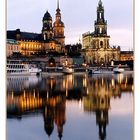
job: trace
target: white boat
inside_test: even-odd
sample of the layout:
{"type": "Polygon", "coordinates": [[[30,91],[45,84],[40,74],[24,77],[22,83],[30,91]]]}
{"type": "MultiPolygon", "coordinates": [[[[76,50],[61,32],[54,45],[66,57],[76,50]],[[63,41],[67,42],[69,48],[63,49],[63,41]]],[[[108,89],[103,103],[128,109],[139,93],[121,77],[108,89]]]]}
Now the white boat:
{"type": "Polygon", "coordinates": [[[35,67],[31,67],[30,69],[29,67],[29,73],[32,75],[38,75],[43,71],[40,69],[35,67]]]}
{"type": "Polygon", "coordinates": [[[113,71],[110,69],[102,69],[98,68],[100,69],[88,69],[88,73],[91,74],[113,74],[113,71]]]}
{"type": "Polygon", "coordinates": [[[113,69],[113,72],[116,73],[123,73],[124,72],[124,68],[121,68],[117,67],[113,69]]]}
{"type": "Polygon", "coordinates": [[[7,68],[6,66],[7,74],[8,75],[39,75],[42,71],[42,70],[36,67],[32,67],[30,64],[24,63],[20,60],[8,60],[7,63],[7,68]]]}
{"type": "Polygon", "coordinates": [[[72,74],[74,71],[74,69],[69,67],[63,67],[63,73],[66,74],[72,74]]]}

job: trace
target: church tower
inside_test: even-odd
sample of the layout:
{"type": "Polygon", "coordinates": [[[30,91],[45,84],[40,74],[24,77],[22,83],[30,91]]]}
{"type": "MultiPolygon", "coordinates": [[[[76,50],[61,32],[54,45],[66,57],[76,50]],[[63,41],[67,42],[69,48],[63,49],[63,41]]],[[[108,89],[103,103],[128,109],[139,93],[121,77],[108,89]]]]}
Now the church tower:
{"type": "Polygon", "coordinates": [[[94,23],[94,31],[90,33],[91,32],[87,32],[82,35],[83,47],[86,50],[84,54],[83,53],[86,63],[88,63],[92,65],[98,65],[105,66],[110,65],[111,61],[114,60],[118,61],[120,57],[120,48],[115,46],[111,47],[109,42],[110,38],[110,37],[107,33],[107,20],[105,20],[104,12],[104,8],[102,0],[98,0],[97,11],[96,10],[97,17],[94,23]]]}
{"type": "Polygon", "coordinates": [[[55,21],[53,25],[54,33],[54,39],[55,39],[60,43],[62,47],[65,45],[65,41],[64,30],[64,24],[61,20],[61,15],[59,5],[59,0],[57,2],[56,17],[55,21]]]}
{"type": "Polygon", "coordinates": [[[52,18],[49,12],[47,11],[44,15],[42,22],[43,21],[42,33],[44,40],[48,40],[53,38],[53,31],[52,22],[52,18]]]}
{"type": "Polygon", "coordinates": [[[107,21],[105,21],[104,16],[104,8],[102,4],[102,1],[100,0],[98,4],[97,11],[97,20],[95,22],[95,35],[100,36],[106,36],[107,34],[107,21]]]}
{"type": "Polygon", "coordinates": [[[110,36],[107,35],[107,22],[104,17],[104,7],[101,0],[99,0],[97,8],[97,18],[94,24],[95,29],[94,31],[94,35],[93,42],[92,44],[93,48],[99,49],[102,48],[106,49],[109,48],[109,40],[110,36]]]}

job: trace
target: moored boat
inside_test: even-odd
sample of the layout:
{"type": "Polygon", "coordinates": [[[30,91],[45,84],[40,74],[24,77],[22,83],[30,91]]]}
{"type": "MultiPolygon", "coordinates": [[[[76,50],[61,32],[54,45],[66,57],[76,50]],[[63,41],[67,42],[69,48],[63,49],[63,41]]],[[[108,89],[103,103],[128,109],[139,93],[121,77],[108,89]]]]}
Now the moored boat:
{"type": "Polygon", "coordinates": [[[74,69],[69,67],[63,67],[63,73],[66,74],[72,74],[74,71],[74,69]]]}
{"type": "Polygon", "coordinates": [[[105,69],[99,68],[95,69],[88,69],[88,73],[91,74],[112,74],[113,73],[112,69],[106,68],[107,69],[103,68],[105,69]]]}
{"type": "Polygon", "coordinates": [[[24,63],[20,60],[9,60],[7,63],[7,68],[6,66],[7,74],[8,75],[39,75],[42,71],[42,70],[36,67],[33,67],[32,65],[25,63],[24,63]]]}
{"type": "Polygon", "coordinates": [[[113,69],[113,72],[116,73],[123,73],[124,72],[124,68],[121,68],[117,67],[113,69]]]}

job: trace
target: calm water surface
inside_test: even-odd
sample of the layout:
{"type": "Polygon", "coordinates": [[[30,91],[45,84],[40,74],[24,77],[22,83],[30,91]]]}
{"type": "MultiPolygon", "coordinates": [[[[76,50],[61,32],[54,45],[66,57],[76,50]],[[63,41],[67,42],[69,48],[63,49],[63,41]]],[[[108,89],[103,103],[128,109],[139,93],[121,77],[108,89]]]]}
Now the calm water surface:
{"type": "Polygon", "coordinates": [[[25,77],[27,76],[19,77],[7,77],[7,140],[75,140],[133,140],[133,74],[104,75],[94,75],[90,76],[85,74],[81,75],[56,75],[36,77],[35,76],[25,77]]]}

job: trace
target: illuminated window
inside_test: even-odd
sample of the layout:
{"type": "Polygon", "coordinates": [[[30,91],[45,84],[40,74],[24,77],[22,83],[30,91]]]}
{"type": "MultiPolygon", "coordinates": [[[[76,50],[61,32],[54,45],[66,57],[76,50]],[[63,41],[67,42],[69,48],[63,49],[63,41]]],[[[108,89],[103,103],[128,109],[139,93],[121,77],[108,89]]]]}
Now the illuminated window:
{"type": "Polygon", "coordinates": [[[100,26],[99,31],[99,33],[102,33],[102,28],[100,26]]]}
{"type": "Polygon", "coordinates": [[[101,20],[101,13],[99,13],[99,16],[101,20]]]}

